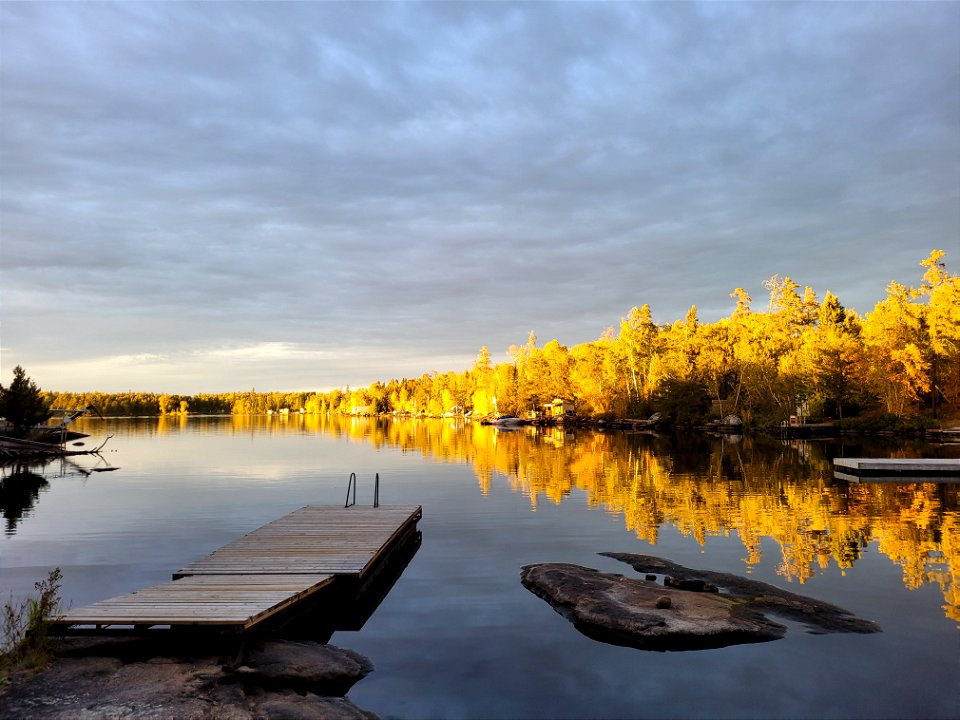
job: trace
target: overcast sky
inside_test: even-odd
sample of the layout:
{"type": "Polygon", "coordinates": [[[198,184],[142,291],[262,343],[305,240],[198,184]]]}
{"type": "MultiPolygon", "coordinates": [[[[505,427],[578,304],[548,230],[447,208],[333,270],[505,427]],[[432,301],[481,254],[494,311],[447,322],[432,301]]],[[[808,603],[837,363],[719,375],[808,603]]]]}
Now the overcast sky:
{"type": "Polygon", "coordinates": [[[730,291],[742,285],[765,310],[764,280],[778,272],[864,313],[872,309],[890,280],[919,284],[921,262],[934,247],[946,250],[948,270],[960,271],[960,4],[954,3],[226,3],[1,3],[0,8],[0,381],[7,384],[17,363],[44,389],[126,391],[317,390],[468,367],[484,344],[499,361],[534,330],[541,344],[555,338],[567,346],[594,340],[635,306],[650,304],[656,322],[673,322],[695,303],[704,322],[731,314],[730,291]]]}

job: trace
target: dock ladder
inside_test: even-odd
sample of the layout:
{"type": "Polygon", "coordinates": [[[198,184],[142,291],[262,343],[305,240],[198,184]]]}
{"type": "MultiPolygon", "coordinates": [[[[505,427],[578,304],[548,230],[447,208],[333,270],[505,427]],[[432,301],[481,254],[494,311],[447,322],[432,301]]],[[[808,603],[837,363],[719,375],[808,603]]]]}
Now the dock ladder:
{"type": "MultiPolygon", "coordinates": [[[[355,472],[352,472],[349,478],[346,499],[344,509],[356,504],[357,477],[355,472]]],[[[376,473],[375,478],[373,508],[379,507],[379,473],[376,473]]]]}

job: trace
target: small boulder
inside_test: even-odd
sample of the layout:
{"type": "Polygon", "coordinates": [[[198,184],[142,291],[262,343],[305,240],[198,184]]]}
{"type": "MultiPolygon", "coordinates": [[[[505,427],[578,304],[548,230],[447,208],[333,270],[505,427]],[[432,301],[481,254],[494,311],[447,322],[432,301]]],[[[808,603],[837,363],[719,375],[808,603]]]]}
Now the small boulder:
{"type": "Polygon", "coordinates": [[[373,667],[369,660],[358,653],[331,645],[306,642],[272,640],[264,642],[262,646],[249,652],[246,664],[233,672],[245,683],[266,687],[281,687],[328,696],[344,696],[354,684],[372,671],[373,667]]]}

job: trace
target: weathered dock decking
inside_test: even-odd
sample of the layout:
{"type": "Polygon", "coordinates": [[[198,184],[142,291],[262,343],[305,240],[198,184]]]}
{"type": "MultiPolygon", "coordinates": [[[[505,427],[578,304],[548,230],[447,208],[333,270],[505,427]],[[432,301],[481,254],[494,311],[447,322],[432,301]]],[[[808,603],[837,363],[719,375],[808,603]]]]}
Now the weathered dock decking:
{"type": "Polygon", "coordinates": [[[387,545],[420,518],[420,506],[382,506],[378,508],[352,506],[348,508],[310,505],[276,520],[230,543],[222,548],[176,572],[173,579],[187,576],[204,575],[314,573],[363,576],[387,545]]]}
{"type": "Polygon", "coordinates": [[[156,626],[186,626],[247,631],[264,621],[332,588],[338,579],[362,580],[398,543],[413,532],[422,513],[421,506],[345,507],[310,505],[273,521],[174,573],[172,581],[65,612],[54,624],[66,628],[78,626],[146,628],[156,626]]]}
{"type": "Polygon", "coordinates": [[[879,481],[883,480],[904,482],[914,480],[955,482],[960,481],[960,459],[892,458],[834,458],[834,475],[840,479],[858,481],[879,481]]]}
{"type": "Polygon", "coordinates": [[[108,599],[65,613],[58,623],[64,625],[92,625],[101,627],[124,625],[140,628],[158,625],[183,626],[205,626],[246,630],[312,595],[333,582],[333,575],[234,575],[230,576],[193,576],[108,599]]]}

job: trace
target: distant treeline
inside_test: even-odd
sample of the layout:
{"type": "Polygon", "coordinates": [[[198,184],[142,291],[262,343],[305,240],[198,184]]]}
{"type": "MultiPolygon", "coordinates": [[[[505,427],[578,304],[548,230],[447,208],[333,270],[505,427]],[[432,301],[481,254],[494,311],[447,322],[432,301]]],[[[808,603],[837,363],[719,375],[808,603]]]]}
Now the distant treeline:
{"type": "Polygon", "coordinates": [[[788,277],[775,276],[763,283],[769,294],[766,310],[756,311],[747,292],[739,287],[731,293],[736,305],[730,316],[713,323],[700,323],[694,305],[682,320],[663,325],[652,322],[649,305],[632,308],[616,329],[611,326],[597,340],[568,348],[554,339],[540,347],[533,332],[524,345],[510,347],[510,361],[493,365],[488,348],[482,347],[472,367],[461,372],[429,373],[417,378],[376,382],[363,389],[339,389],[324,393],[242,392],[186,396],[139,393],[46,393],[55,407],[81,407],[92,403],[103,415],[136,415],[180,413],[340,412],[358,414],[403,413],[431,415],[470,411],[478,416],[539,410],[556,398],[564,399],[577,415],[588,417],[644,417],[656,411],[677,425],[733,413],[749,424],[774,424],[796,415],[814,419],[840,419],[865,414],[904,417],[960,411],[960,276],[947,272],[941,251],[935,250],[921,264],[925,269],[919,288],[890,282],[886,297],[864,316],[846,309],[829,290],[821,300],[810,286],[803,289],[788,277]]]}
{"type": "Polygon", "coordinates": [[[291,408],[298,413],[300,408],[310,407],[312,412],[318,411],[317,404],[308,402],[320,396],[311,392],[288,393],[270,392],[252,391],[214,394],[184,395],[137,392],[110,393],[98,392],[77,393],[71,392],[43,392],[44,396],[54,408],[81,408],[92,404],[103,416],[150,416],[185,413],[210,414],[265,414],[270,411],[279,411],[283,408],[291,408]]]}

